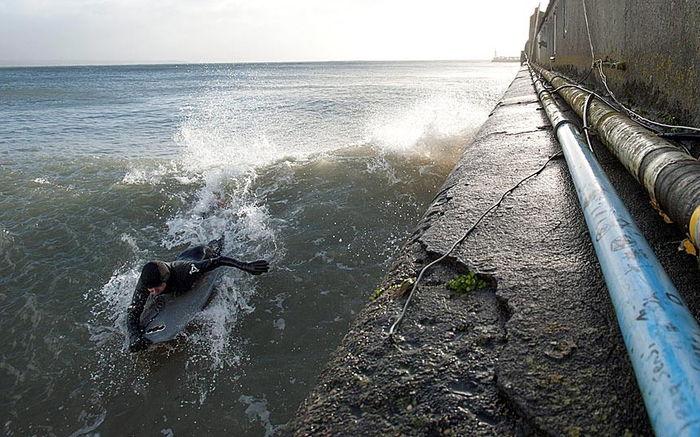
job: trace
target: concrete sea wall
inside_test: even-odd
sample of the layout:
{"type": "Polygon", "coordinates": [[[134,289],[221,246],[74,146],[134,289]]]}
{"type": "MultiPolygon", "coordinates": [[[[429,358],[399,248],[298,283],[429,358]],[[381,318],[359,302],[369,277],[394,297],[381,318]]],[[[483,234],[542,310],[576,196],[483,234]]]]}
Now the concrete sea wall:
{"type": "Polygon", "coordinates": [[[561,72],[575,79],[586,77],[585,82],[601,85],[597,74],[588,74],[593,60],[601,60],[609,85],[618,97],[638,108],[645,108],[646,116],[660,120],[674,121],[685,125],[700,126],[700,21],[700,0],[654,0],[645,2],[629,0],[551,0],[545,12],[535,13],[531,18],[530,40],[524,52],[536,63],[546,68],[561,72]]]}
{"type": "MultiPolygon", "coordinates": [[[[535,93],[528,71],[523,68],[456,166],[380,285],[387,290],[362,310],[325,368],[317,384],[283,433],[294,435],[653,435],[611,304],[564,160],[555,156],[560,150],[535,93]],[[439,257],[506,192],[544,166],[542,172],[524,182],[481,222],[448,259],[428,270],[393,338],[387,334],[407,300],[388,289],[408,278],[416,277],[421,268],[439,257]],[[473,270],[489,281],[488,287],[459,295],[445,287],[448,280],[473,270]]],[[[675,250],[683,235],[649,208],[645,193],[604,146],[594,144],[601,163],[684,299],[697,316],[700,302],[695,291],[698,275],[694,259],[675,250]]]]}

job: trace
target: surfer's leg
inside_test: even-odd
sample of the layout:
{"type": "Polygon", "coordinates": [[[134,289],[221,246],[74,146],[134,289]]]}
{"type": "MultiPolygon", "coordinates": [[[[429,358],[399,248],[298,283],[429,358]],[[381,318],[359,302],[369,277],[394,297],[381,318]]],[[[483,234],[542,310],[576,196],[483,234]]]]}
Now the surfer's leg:
{"type": "Polygon", "coordinates": [[[177,260],[201,260],[205,259],[206,251],[207,246],[201,245],[187,249],[178,255],[177,260]]]}
{"type": "Polygon", "coordinates": [[[220,255],[223,247],[224,237],[222,237],[216,240],[213,240],[206,245],[200,245],[192,247],[182,252],[177,258],[179,260],[202,260],[216,257],[220,255]]]}
{"type": "Polygon", "coordinates": [[[221,255],[221,252],[223,248],[224,239],[223,235],[221,238],[214,240],[210,241],[206,246],[205,250],[204,259],[213,258],[221,255]]]}

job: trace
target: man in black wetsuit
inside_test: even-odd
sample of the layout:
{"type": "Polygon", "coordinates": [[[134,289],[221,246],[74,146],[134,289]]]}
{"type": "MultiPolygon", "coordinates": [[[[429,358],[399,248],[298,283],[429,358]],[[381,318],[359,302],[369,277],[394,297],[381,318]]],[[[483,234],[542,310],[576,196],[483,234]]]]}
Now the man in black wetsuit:
{"type": "Polygon", "coordinates": [[[223,256],[219,256],[220,247],[205,246],[198,246],[190,250],[203,250],[203,261],[175,261],[171,262],[151,261],[145,264],[133,295],[127,318],[127,326],[129,333],[129,352],[136,352],[146,349],[151,342],[143,336],[143,329],[140,325],[140,318],[150,293],[157,295],[164,293],[176,293],[189,290],[203,274],[221,266],[228,266],[235,267],[254,275],[259,275],[269,270],[268,261],[260,260],[249,263],[239,261],[223,256]]]}

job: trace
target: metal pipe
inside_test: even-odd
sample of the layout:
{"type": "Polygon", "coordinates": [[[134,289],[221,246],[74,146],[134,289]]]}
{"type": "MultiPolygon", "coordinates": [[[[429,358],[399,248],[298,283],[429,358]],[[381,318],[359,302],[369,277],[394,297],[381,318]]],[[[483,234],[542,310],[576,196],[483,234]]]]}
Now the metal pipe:
{"type": "MultiPolygon", "coordinates": [[[[700,162],[662,138],[649,131],[597,98],[593,98],[588,106],[586,123],[596,129],[602,142],[620,161],[645,189],[651,198],[653,205],[662,211],[686,233],[696,248],[700,249],[700,162]]],[[[535,64],[531,66],[557,89],[559,93],[580,117],[584,117],[585,102],[590,94],[555,73],[543,69],[535,64]]]]}
{"type": "Polygon", "coordinates": [[[578,130],[562,112],[554,99],[539,80],[533,77],[538,95],[562,147],[617,316],[618,321],[653,428],[657,436],[700,436],[700,327],[688,309],[590,150],[586,146],[578,130]]]}

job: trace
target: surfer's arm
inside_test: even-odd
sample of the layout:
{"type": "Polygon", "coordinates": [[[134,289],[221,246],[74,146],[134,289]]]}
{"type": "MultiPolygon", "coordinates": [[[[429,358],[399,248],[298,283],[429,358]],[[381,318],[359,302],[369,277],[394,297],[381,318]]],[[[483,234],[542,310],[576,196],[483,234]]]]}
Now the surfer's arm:
{"type": "MultiPolygon", "coordinates": [[[[223,262],[224,257],[218,256],[220,257],[215,257],[206,259],[201,261],[191,262],[185,265],[184,272],[186,272],[186,276],[191,277],[199,278],[203,274],[224,265],[230,265],[223,262]]],[[[192,280],[187,282],[193,282],[192,280]]]]}
{"type": "Polygon", "coordinates": [[[260,260],[248,263],[224,256],[220,256],[196,262],[190,262],[179,265],[175,269],[183,284],[188,284],[187,288],[198,278],[203,274],[222,266],[226,266],[235,267],[254,275],[258,275],[266,272],[270,269],[268,262],[264,260],[260,260]]]}
{"type": "Polygon", "coordinates": [[[152,342],[143,336],[143,329],[140,325],[140,318],[145,306],[149,293],[146,289],[142,288],[140,280],[132,298],[132,301],[127,314],[127,327],[129,335],[129,352],[136,352],[145,350],[152,342]]]}
{"type": "Polygon", "coordinates": [[[141,336],[142,332],[142,329],[140,325],[140,318],[145,306],[145,304],[149,294],[147,290],[140,287],[140,280],[139,284],[134,292],[131,303],[128,310],[127,317],[127,327],[130,338],[136,336],[141,336]]]}
{"type": "Polygon", "coordinates": [[[219,260],[220,265],[227,266],[235,267],[242,270],[254,275],[259,275],[265,273],[269,270],[269,263],[264,260],[259,260],[251,262],[243,262],[229,257],[221,256],[219,260]]]}

